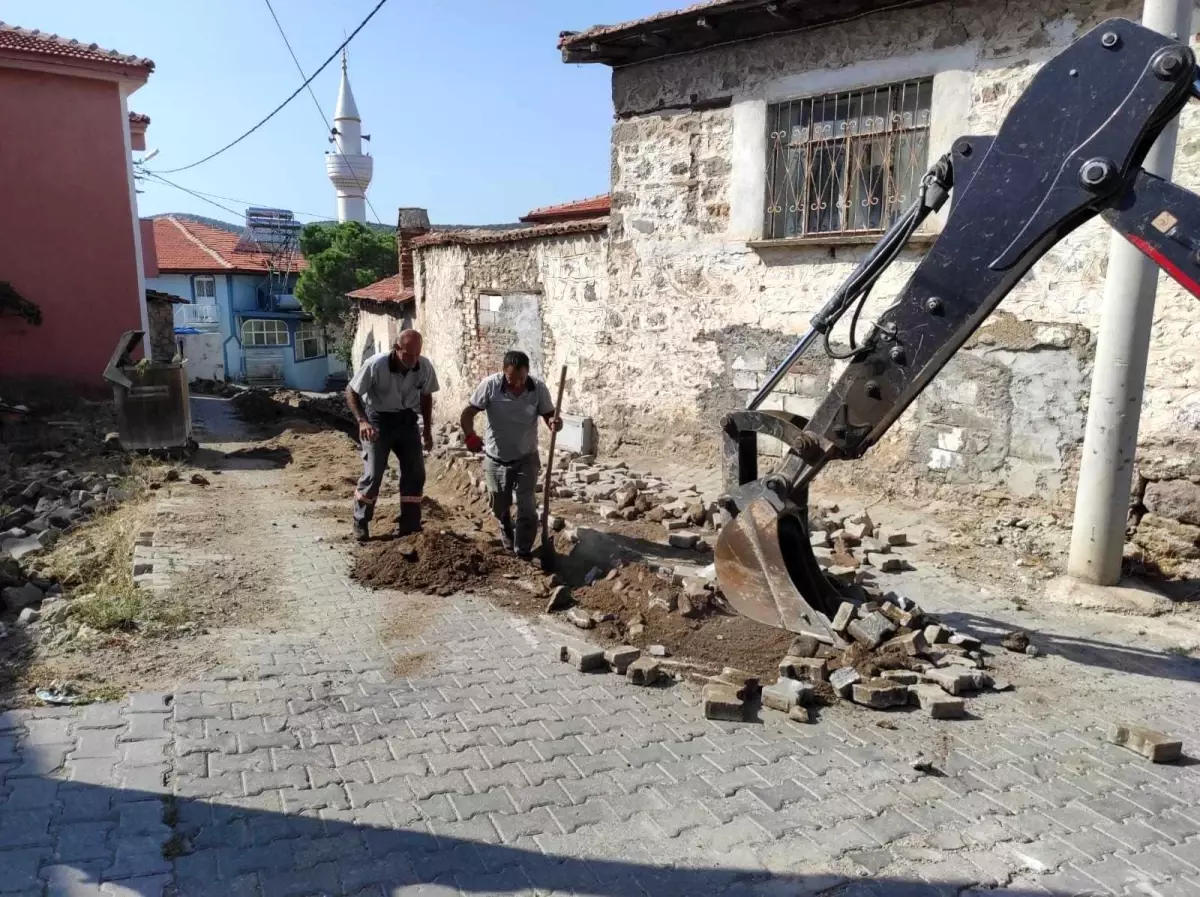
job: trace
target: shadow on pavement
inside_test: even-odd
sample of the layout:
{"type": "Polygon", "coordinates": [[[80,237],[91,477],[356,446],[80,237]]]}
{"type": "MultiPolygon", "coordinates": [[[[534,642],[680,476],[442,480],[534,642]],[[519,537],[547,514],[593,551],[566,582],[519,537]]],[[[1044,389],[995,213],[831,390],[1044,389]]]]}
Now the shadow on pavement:
{"type": "MultiPolygon", "coordinates": [[[[1087,638],[1060,634],[1044,629],[1028,630],[1033,645],[1043,654],[1056,655],[1076,663],[1124,673],[1132,673],[1166,679],[1185,681],[1200,681],[1200,659],[1185,655],[1087,638]]],[[[998,645],[1003,635],[1020,628],[990,618],[967,612],[949,611],[937,615],[952,628],[970,632],[984,640],[992,651],[1002,653],[1006,650],[998,645]]]]}
{"type": "MultiPolygon", "coordinates": [[[[641,846],[646,836],[633,829],[625,846],[610,846],[613,857],[584,859],[502,844],[482,808],[460,823],[447,798],[431,802],[431,826],[477,830],[478,838],[432,833],[417,819],[398,829],[316,817],[318,811],[348,811],[346,792],[338,785],[283,791],[283,799],[304,815],[210,803],[205,800],[35,777],[22,778],[20,765],[9,774],[5,790],[9,792],[0,827],[0,892],[39,893],[48,882],[51,893],[93,893],[85,886],[114,882],[104,893],[149,897],[205,895],[462,894],[562,893],[616,897],[794,896],[823,893],[845,897],[954,897],[966,887],[963,880],[944,883],[895,878],[850,878],[830,872],[774,874],[752,869],[663,865],[652,861],[653,845],[641,846]],[[56,837],[46,833],[50,818],[56,819],[56,837]]],[[[549,819],[545,811],[492,816],[515,836],[541,833],[549,819]]],[[[1010,897],[1045,897],[1069,892],[1015,888],[1003,890],[1010,897]]],[[[365,817],[388,819],[388,802],[381,800],[356,812],[365,817]]],[[[604,842],[589,842],[597,853],[606,853],[604,842]]],[[[486,800],[502,793],[497,789],[473,800],[486,800]]],[[[580,843],[588,844],[586,827],[580,831],[580,843]]]]}

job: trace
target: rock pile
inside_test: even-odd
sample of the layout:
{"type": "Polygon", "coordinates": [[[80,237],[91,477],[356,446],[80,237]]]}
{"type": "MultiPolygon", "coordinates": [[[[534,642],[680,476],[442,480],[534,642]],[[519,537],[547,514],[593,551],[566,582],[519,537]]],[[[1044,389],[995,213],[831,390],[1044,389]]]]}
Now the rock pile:
{"type": "MultiPolygon", "coordinates": [[[[860,604],[842,603],[831,628],[849,644],[840,651],[806,636],[797,637],[780,663],[778,681],[763,692],[763,706],[787,712],[794,718],[807,717],[804,705],[840,698],[877,711],[914,703],[935,719],[956,719],[966,716],[965,696],[987,690],[1004,691],[1012,686],[988,673],[983,642],[972,636],[958,633],[910,601],[890,593],[880,600],[860,604]]],[[[1006,635],[1003,646],[1011,650],[1026,650],[1030,641],[1024,632],[1006,635]]]]}
{"type": "Polygon", "coordinates": [[[121,477],[116,474],[76,473],[69,469],[54,469],[54,462],[61,461],[61,453],[47,451],[41,456],[44,463],[21,468],[13,480],[0,490],[0,505],[13,508],[0,517],[0,550],[18,558],[48,547],[59,534],[66,532],[98,513],[109,510],[130,496],[120,485],[121,477]]]}
{"type": "Polygon", "coordinates": [[[872,569],[889,574],[911,569],[911,564],[899,554],[898,550],[910,544],[906,532],[886,531],[876,524],[867,511],[853,514],[842,511],[835,502],[821,501],[810,517],[810,536],[812,548],[818,562],[827,572],[845,584],[861,583],[872,569]]]}

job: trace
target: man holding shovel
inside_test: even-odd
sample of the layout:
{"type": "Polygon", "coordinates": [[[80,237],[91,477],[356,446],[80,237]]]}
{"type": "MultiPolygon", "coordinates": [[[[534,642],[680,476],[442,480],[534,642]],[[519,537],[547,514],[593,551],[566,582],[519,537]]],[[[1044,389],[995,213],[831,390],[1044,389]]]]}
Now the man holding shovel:
{"type": "Polygon", "coordinates": [[[540,464],[538,453],[537,421],[540,417],[553,432],[561,430],[563,421],[557,416],[553,399],[545,383],[529,376],[529,357],[521,351],[509,351],[504,355],[502,371],[488,376],[477,386],[460,418],[466,446],[473,452],[484,451],[484,472],[493,514],[500,523],[502,544],[522,558],[531,559],[537,529],[536,486],[540,464]],[[474,431],[475,416],[481,412],[486,412],[488,427],[486,444],[474,431]],[[511,514],[514,492],[517,509],[515,528],[511,514]]]}

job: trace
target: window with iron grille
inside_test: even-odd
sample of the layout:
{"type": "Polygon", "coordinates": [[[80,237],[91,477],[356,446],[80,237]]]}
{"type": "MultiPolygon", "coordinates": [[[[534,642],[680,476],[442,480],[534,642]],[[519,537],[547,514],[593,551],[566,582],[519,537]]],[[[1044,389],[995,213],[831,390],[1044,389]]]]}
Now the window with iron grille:
{"type": "Polygon", "coordinates": [[[315,322],[302,322],[297,328],[295,346],[295,361],[301,361],[320,357],[326,355],[324,330],[322,326],[315,322]]]}
{"type": "Polygon", "coordinates": [[[778,103],[768,107],[767,191],[764,236],[768,239],[883,232],[915,197],[927,166],[932,80],[926,79],[778,103]]]}
{"type": "Polygon", "coordinates": [[[245,320],[242,326],[242,339],[243,345],[249,347],[272,346],[285,346],[289,344],[288,328],[286,322],[282,320],[260,319],[245,320]]]}

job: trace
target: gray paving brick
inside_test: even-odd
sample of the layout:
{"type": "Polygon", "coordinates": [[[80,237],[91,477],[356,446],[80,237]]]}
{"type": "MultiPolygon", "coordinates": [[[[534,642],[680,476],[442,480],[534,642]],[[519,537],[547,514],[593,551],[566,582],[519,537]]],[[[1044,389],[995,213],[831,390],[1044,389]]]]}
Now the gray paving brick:
{"type": "Polygon", "coordinates": [[[139,835],[119,837],[115,842],[115,855],[112,864],[105,869],[103,875],[106,880],[117,880],[169,874],[172,870],[170,862],[163,858],[162,851],[163,837],[139,835]]]}
{"type": "Polygon", "coordinates": [[[171,879],[169,875],[160,875],[105,882],[102,886],[101,893],[106,897],[164,897],[171,885],[171,879]]]}

